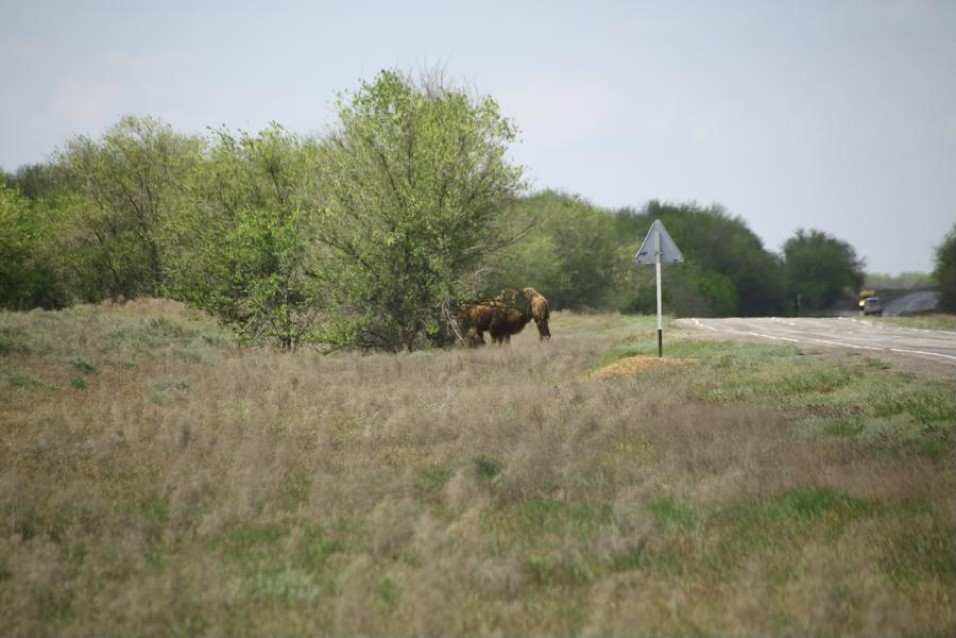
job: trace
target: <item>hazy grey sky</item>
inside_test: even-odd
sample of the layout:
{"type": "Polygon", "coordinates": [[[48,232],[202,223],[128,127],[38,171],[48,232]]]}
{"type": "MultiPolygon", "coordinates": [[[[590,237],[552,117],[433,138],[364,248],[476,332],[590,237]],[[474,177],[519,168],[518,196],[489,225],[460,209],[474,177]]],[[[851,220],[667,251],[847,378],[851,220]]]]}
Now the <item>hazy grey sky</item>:
{"type": "Polygon", "coordinates": [[[320,133],[333,121],[336,94],[353,90],[385,67],[412,71],[441,66],[450,80],[496,98],[523,133],[511,157],[526,167],[534,189],[556,188],[608,208],[641,207],[650,199],[720,205],[743,219],[773,252],[799,228],[822,230],[852,245],[870,273],[930,272],[934,248],[956,221],[956,0],[761,0],[524,2],[520,0],[469,2],[406,0],[400,2],[180,1],[0,0],[0,167],[11,172],[23,164],[47,161],[56,148],[79,133],[97,137],[124,115],[155,115],[183,133],[204,133],[209,126],[256,132],[273,120],[301,134],[320,133]]]}

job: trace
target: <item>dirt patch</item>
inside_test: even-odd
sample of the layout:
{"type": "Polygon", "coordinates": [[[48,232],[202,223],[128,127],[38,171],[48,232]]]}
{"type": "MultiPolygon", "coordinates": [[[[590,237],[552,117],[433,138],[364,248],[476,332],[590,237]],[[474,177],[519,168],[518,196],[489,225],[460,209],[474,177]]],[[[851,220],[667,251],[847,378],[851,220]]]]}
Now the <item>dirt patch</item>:
{"type": "Polygon", "coordinates": [[[632,375],[651,369],[693,366],[699,363],[697,359],[687,358],[675,358],[640,356],[635,356],[620,359],[592,373],[590,378],[601,379],[632,375]]]}

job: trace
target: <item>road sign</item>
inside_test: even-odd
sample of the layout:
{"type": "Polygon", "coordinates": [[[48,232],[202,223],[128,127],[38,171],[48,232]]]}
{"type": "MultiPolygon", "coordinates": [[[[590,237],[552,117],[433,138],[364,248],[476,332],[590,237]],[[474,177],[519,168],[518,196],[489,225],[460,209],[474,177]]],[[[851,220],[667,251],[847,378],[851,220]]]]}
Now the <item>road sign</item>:
{"type": "Polygon", "coordinates": [[[657,263],[659,255],[661,263],[683,262],[684,258],[673,240],[669,235],[660,220],[655,220],[648,234],[634,258],[637,263],[650,265],[657,263]]]}
{"type": "Polygon", "coordinates": [[[658,348],[658,356],[662,357],[663,341],[662,334],[661,267],[662,263],[684,262],[683,255],[667,232],[660,220],[655,220],[650,230],[635,257],[635,261],[640,264],[655,264],[656,274],[657,318],[658,348]]]}

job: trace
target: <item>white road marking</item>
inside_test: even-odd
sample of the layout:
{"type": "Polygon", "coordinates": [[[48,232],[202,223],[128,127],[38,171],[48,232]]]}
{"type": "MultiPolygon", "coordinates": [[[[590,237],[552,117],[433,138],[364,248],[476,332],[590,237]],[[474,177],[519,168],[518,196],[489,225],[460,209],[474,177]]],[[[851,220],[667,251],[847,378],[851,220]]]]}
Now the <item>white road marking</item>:
{"type": "Polygon", "coordinates": [[[890,350],[894,352],[916,354],[924,355],[941,357],[956,361],[956,356],[953,356],[945,354],[925,351],[891,348],[890,350]]]}

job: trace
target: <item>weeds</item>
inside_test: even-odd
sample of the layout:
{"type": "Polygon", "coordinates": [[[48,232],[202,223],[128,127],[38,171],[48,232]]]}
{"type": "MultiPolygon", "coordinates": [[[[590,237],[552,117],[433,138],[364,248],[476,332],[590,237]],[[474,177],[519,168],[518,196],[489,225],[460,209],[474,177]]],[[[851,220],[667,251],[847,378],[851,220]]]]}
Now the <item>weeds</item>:
{"type": "Polygon", "coordinates": [[[906,376],[870,356],[840,360],[788,347],[669,337],[664,352],[680,366],[623,366],[607,377],[591,374],[598,368],[657,353],[653,318],[555,313],[550,344],[525,331],[509,347],[403,355],[289,354],[238,348],[218,327],[169,302],[145,301],[51,313],[0,314],[0,628],[4,635],[413,635],[677,635],[953,635],[955,574],[952,380],[906,376]]]}

